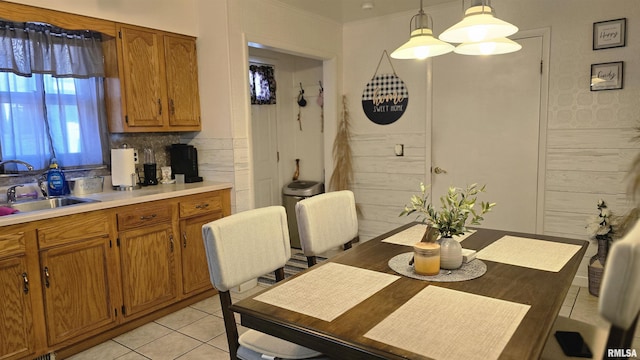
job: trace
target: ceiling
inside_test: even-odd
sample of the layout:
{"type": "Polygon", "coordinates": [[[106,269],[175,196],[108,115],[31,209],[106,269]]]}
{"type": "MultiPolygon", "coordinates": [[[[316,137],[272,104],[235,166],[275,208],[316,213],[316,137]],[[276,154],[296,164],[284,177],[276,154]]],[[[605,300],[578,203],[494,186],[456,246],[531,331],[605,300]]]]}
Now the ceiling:
{"type": "MultiPolygon", "coordinates": [[[[413,10],[417,13],[420,7],[420,0],[276,0],[290,6],[304,10],[333,20],[342,23],[376,17],[406,11],[413,10]],[[373,9],[363,9],[363,3],[368,3],[373,4],[373,9]]],[[[426,7],[448,2],[458,1],[460,0],[423,0],[423,6],[426,7]]]]}

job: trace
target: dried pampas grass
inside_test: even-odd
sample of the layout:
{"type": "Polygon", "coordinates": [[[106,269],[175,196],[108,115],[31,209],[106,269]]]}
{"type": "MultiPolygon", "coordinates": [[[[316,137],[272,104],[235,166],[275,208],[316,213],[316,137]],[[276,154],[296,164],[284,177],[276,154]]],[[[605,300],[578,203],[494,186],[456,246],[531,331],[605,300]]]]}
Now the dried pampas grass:
{"type": "Polygon", "coordinates": [[[347,99],[344,94],[342,98],[343,107],[334,142],[332,151],[334,163],[334,168],[330,179],[329,186],[330,190],[334,191],[350,189],[350,185],[353,181],[352,149],[350,143],[350,117],[347,105],[347,99]]]}

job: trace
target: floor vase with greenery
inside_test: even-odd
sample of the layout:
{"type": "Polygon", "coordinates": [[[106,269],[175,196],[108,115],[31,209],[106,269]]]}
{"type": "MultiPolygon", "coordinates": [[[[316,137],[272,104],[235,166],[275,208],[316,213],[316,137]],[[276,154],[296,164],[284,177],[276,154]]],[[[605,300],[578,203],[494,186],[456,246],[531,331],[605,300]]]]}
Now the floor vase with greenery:
{"type": "Polygon", "coordinates": [[[591,257],[588,266],[588,270],[589,292],[595,296],[599,296],[600,280],[602,276],[610,247],[613,241],[622,237],[631,229],[640,218],[640,208],[634,207],[624,215],[615,215],[607,206],[604,200],[598,200],[597,207],[600,213],[589,218],[586,228],[591,238],[596,241],[597,249],[597,253],[591,257]]]}

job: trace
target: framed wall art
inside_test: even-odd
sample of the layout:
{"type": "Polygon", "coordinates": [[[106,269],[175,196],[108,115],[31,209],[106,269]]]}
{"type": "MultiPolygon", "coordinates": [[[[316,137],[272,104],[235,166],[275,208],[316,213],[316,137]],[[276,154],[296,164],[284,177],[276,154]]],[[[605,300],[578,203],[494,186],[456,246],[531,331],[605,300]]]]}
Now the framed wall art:
{"type": "Polygon", "coordinates": [[[593,91],[608,90],[623,89],[623,75],[624,65],[622,61],[619,62],[615,62],[594,64],[591,65],[591,81],[590,90],[593,91]]]}
{"type": "Polygon", "coordinates": [[[619,47],[624,47],[626,44],[626,18],[597,22],[593,24],[593,50],[598,50],[619,47]]]}
{"type": "Polygon", "coordinates": [[[384,50],[372,79],[365,86],[362,96],[362,105],[365,115],[373,122],[379,125],[387,125],[395,122],[403,115],[407,108],[409,98],[409,94],[406,86],[402,79],[397,75],[390,58],[386,50],[384,50]],[[380,64],[385,57],[385,55],[394,73],[378,74],[380,64]]]}

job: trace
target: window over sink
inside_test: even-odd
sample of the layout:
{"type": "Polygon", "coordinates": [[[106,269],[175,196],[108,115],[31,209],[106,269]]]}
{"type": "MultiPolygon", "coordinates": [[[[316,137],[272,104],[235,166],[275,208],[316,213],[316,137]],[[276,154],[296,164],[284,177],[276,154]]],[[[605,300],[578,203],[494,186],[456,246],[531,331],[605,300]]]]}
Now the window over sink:
{"type": "Polygon", "coordinates": [[[104,64],[100,34],[92,31],[72,31],[45,24],[0,21],[0,47],[3,54],[0,58],[0,154],[2,160],[17,159],[31,163],[35,169],[46,169],[53,157],[64,167],[89,167],[104,164],[108,145],[103,79],[104,75],[104,64]]]}

